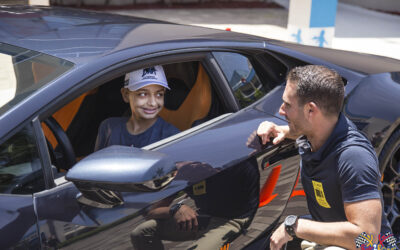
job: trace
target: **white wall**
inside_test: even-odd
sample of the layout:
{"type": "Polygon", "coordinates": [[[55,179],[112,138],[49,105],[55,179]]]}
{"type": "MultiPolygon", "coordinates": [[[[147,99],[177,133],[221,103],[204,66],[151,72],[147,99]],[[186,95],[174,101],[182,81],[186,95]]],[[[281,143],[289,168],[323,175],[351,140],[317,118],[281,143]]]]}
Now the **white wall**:
{"type": "Polygon", "coordinates": [[[29,5],[40,5],[49,6],[50,4],[49,0],[29,0],[29,5]]]}

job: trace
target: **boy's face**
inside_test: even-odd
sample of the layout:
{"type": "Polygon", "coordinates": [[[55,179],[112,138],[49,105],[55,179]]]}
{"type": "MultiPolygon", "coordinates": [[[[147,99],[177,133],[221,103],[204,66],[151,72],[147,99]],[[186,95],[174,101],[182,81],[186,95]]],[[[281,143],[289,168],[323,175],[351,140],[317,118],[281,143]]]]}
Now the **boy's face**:
{"type": "Polygon", "coordinates": [[[151,119],[156,118],[158,114],[164,106],[164,98],[165,88],[159,85],[153,84],[154,85],[149,85],[135,91],[131,91],[126,88],[122,88],[121,92],[123,96],[124,101],[130,104],[131,111],[137,119],[151,119]]]}

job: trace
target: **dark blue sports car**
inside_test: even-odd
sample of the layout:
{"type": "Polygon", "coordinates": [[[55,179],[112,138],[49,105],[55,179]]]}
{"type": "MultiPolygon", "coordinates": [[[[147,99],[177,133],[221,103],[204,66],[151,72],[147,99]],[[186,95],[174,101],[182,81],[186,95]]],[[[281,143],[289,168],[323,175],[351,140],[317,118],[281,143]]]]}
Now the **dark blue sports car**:
{"type": "MultiPolygon", "coordinates": [[[[289,201],[305,214],[307,210],[303,192],[298,184],[299,158],[293,140],[276,146],[270,145],[261,148],[253,132],[263,120],[269,120],[279,124],[286,124],[285,119],[278,114],[287,72],[296,65],[321,64],[339,71],[346,84],[346,97],[343,111],[370,139],[379,157],[382,176],[385,209],[397,238],[400,233],[400,197],[399,193],[400,147],[400,62],[389,58],[304,46],[237,33],[182,25],[152,20],[71,9],[44,7],[0,6],[0,249],[131,249],[135,241],[132,232],[147,219],[151,210],[168,200],[170,208],[185,205],[209,217],[198,216],[199,227],[207,228],[214,218],[246,221],[227,237],[220,249],[261,249],[268,245],[268,237],[279,221],[289,201]],[[163,65],[171,90],[165,94],[165,106],[159,116],[180,129],[180,133],[141,148],[114,146],[93,152],[99,125],[105,118],[129,116],[129,108],[119,94],[127,72],[155,65],[163,65]]],[[[192,242],[166,239],[162,242],[165,248],[187,248],[192,242]]]]}

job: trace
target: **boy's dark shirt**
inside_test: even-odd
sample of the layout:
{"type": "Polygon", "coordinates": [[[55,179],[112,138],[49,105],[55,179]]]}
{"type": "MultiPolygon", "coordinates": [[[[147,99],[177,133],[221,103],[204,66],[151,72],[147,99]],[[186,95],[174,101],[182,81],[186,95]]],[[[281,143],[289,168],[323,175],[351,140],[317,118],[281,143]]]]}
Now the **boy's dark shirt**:
{"type": "Polygon", "coordinates": [[[99,130],[94,151],[113,145],[119,145],[132,146],[140,148],[155,142],[173,135],[179,133],[179,130],[159,117],[155,123],[152,126],[142,133],[137,135],[133,135],[129,133],[126,127],[126,124],[129,118],[130,117],[113,117],[105,120],[100,124],[99,130]]]}

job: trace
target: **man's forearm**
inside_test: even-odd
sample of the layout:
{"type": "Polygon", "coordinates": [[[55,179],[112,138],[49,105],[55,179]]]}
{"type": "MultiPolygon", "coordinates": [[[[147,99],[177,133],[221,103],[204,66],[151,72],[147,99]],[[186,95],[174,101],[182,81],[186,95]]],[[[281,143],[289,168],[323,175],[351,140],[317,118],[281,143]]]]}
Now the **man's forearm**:
{"type": "Polygon", "coordinates": [[[297,223],[296,232],[296,236],[303,239],[310,241],[315,242],[321,245],[327,245],[338,246],[343,247],[347,249],[356,249],[355,240],[362,232],[373,235],[374,242],[377,242],[379,232],[374,232],[366,230],[364,231],[358,226],[350,222],[320,222],[304,219],[299,219],[297,223]]]}
{"type": "Polygon", "coordinates": [[[146,215],[146,219],[160,219],[169,218],[170,216],[169,212],[171,204],[173,200],[173,198],[171,197],[158,202],[151,206],[146,215]]]}
{"type": "Polygon", "coordinates": [[[169,207],[159,207],[152,209],[147,213],[146,218],[147,219],[162,219],[169,218],[170,216],[169,211],[169,207]]]}

